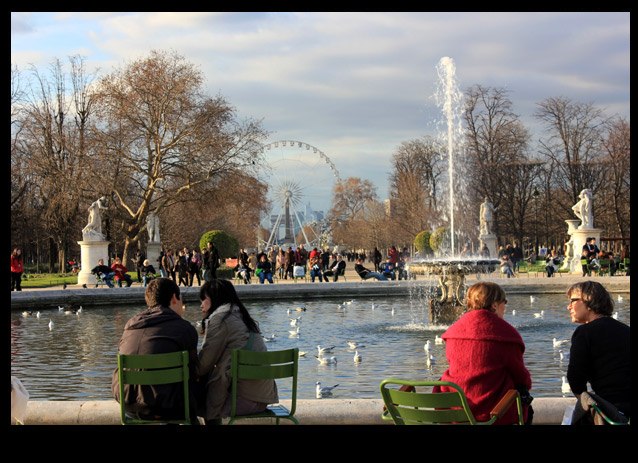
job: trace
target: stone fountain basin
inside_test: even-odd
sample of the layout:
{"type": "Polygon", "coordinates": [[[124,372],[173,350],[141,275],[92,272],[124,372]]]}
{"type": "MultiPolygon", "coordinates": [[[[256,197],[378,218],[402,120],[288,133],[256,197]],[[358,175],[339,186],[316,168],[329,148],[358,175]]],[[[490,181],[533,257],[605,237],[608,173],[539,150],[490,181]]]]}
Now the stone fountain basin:
{"type": "Polygon", "coordinates": [[[410,262],[408,265],[409,272],[421,275],[449,275],[460,274],[483,273],[490,273],[500,266],[500,261],[496,259],[430,259],[428,260],[418,260],[410,262]]]}

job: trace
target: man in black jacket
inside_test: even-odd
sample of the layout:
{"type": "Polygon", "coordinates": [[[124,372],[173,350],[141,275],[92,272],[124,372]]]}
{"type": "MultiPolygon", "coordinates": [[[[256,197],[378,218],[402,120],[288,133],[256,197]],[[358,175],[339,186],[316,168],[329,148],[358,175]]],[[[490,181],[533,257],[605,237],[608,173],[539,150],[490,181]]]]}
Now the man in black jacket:
{"type": "Polygon", "coordinates": [[[337,254],[336,259],[331,265],[327,271],[324,271],[323,276],[326,282],[328,280],[328,276],[332,276],[334,282],[337,282],[338,276],[344,272],[346,267],[346,263],[343,259],[341,254],[337,254]]]}
{"type": "MultiPolygon", "coordinates": [[[[196,329],[186,320],[182,319],[183,307],[179,286],[170,278],[158,278],[151,281],[146,288],[145,297],[148,308],[132,317],[126,324],[119,345],[119,354],[154,354],[185,351],[189,351],[189,368],[191,372],[191,382],[194,378],[198,360],[197,351],[198,335],[196,329]]],[[[174,419],[183,418],[184,408],[183,388],[179,383],[153,386],[125,386],[126,413],[144,419],[174,419]]],[[[120,402],[118,372],[116,367],[112,379],[112,391],[115,399],[120,402]]],[[[190,397],[191,417],[195,417],[196,403],[195,397],[190,397]]]]}

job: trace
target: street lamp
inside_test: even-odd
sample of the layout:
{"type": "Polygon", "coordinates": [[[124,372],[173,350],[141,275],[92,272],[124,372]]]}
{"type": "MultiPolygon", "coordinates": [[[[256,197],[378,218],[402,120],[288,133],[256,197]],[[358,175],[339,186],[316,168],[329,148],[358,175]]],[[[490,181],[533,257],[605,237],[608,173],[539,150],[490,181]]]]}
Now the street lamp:
{"type": "Polygon", "coordinates": [[[533,197],[534,197],[535,207],[535,254],[537,258],[539,257],[538,236],[537,226],[538,214],[538,196],[539,198],[540,194],[538,191],[536,186],[534,186],[533,197]]]}

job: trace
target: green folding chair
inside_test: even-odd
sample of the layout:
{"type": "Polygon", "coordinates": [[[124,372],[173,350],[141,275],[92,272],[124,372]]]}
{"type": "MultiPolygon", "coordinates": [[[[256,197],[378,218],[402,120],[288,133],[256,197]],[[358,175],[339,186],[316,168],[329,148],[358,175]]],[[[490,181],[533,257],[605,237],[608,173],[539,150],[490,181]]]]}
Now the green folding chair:
{"type": "Polygon", "coordinates": [[[397,379],[385,379],[380,386],[380,390],[385,406],[385,410],[382,416],[384,420],[391,420],[397,425],[491,425],[505,413],[515,402],[517,407],[519,425],[523,425],[523,418],[522,405],[519,393],[513,389],[508,391],[490,413],[490,420],[482,422],[477,421],[470,409],[465,395],[461,387],[454,383],[446,381],[409,381],[397,379]],[[416,388],[428,387],[447,386],[456,390],[452,392],[446,392],[434,393],[430,391],[417,390],[416,388]]]}
{"type": "Polygon", "coordinates": [[[191,425],[189,402],[189,374],[188,362],[189,356],[187,351],[169,353],[141,355],[133,354],[118,354],[118,374],[120,397],[120,403],[121,421],[123,425],[156,424],[180,424],[191,425]],[[170,384],[182,382],[184,398],[184,419],[164,419],[160,417],[153,419],[144,419],[127,416],[125,409],[125,398],[124,385],[140,385],[145,386],[170,384]]]}
{"type": "Polygon", "coordinates": [[[287,419],[298,425],[298,421],[294,416],[296,405],[298,366],[298,348],[286,349],[287,350],[261,352],[246,350],[234,349],[232,353],[231,375],[232,379],[231,394],[231,407],[229,425],[240,419],[269,418],[274,418],[278,426],[281,419],[287,419]],[[263,412],[247,415],[236,415],[237,390],[238,380],[275,380],[284,378],[292,378],[291,390],[292,394],[290,410],[281,404],[271,405],[263,412]]]}

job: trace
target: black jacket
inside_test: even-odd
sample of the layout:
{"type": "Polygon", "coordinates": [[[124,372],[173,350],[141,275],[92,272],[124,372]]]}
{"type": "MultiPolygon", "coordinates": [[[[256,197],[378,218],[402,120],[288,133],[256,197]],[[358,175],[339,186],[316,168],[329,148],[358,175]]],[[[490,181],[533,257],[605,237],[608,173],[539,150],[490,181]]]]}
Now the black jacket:
{"type": "MultiPolygon", "coordinates": [[[[197,350],[198,336],[196,329],[179,315],[167,307],[157,306],[138,313],[127,322],[119,346],[119,354],[154,354],[181,351],[185,350],[189,351],[189,366],[192,380],[195,376],[198,360],[197,350]]],[[[128,412],[152,415],[159,415],[166,418],[171,418],[177,412],[183,416],[183,387],[177,383],[157,386],[125,386],[126,408],[128,412]]],[[[112,390],[114,398],[120,402],[118,372],[116,367],[112,379],[112,390]]]]}

